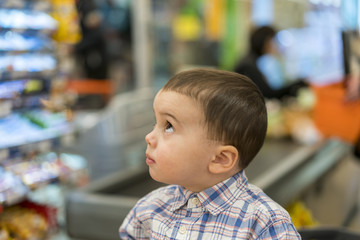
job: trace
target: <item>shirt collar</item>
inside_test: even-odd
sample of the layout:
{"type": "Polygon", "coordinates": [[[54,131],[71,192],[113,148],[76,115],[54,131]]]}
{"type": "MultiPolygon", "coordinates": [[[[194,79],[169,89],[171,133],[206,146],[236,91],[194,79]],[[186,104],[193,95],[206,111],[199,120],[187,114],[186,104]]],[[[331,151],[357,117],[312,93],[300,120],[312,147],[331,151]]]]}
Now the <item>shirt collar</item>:
{"type": "Polygon", "coordinates": [[[175,186],[178,188],[176,188],[174,193],[175,197],[172,203],[171,204],[171,211],[174,211],[180,208],[187,203],[188,200],[192,194],[193,193],[189,190],[188,190],[181,186],[175,186]]]}
{"type": "Polygon", "coordinates": [[[194,193],[180,186],[178,186],[176,197],[177,196],[174,200],[171,209],[174,211],[186,204],[190,197],[197,196],[201,203],[203,207],[207,209],[211,214],[216,215],[233,205],[234,202],[238,199],[242,192],[244,192],[248,185],[248,181],[246,176],[244,170],[241,171],[229,178],[209,188],[197,193],[194,193]]]}

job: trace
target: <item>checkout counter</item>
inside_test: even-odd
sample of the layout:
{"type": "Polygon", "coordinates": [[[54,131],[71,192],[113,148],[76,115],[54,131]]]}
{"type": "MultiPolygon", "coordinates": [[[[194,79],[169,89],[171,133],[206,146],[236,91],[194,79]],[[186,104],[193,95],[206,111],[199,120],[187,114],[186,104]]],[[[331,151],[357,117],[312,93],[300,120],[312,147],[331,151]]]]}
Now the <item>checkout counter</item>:
{"type": "MultiPolygon", "coordinates": [[[[152,100],[154,93],[149,89],[140,94],[132,93],[139,97],[133,99],[129,96],[123,97],[109,106],[109,110],[103,114],[95,125],[83,133],[82,144],[88,148],[84,153],[85,157],[89,159],[90,168],[96,169],[96,175],[86,187],[71,192],[66,199],[66,222],[68,234],[75,239],[94,240],[106,240],[119,239],[118,229],[123,220],[130,210],[141,197],[164,184],[153,181],[148,173],[148,169],[144,160],[145,146],[144,136],[151,130],[153,123],[152,100]]],[[[287,139],[267,139],[258,155],[245,171],[250,183],[258,186],[273,199],[281,205],[285,207],[298,198],[311,186],[333,169],[350,151],[350,146],[340,140],[334,139],[325,140],[312,145],[303,145],[287,139]]]]}

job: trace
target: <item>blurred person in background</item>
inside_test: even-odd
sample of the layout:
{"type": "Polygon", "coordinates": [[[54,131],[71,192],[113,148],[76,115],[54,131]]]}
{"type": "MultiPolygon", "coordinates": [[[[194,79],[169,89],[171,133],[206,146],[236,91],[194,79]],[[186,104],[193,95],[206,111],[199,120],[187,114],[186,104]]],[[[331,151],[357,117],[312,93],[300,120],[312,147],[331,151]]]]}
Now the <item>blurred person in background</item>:
{"type": "Polygon", "coordinates": [[[255,29],[250,35],[249,44],[250,47],[248,53],[239,61],[234,70],[236,72],[247,76],[254,81],[254,82],[261,90],[265,98],[273,98],[280,99],[286,96],[296,96],[298,89],[307,85],[304,81],[300,80],[293,81],[289,84],[286,83],[283,73],[281,64],[277,59],[278,50],[275,43],[274,38],[277,32],[272,26],[262,26],[255,29]]]}
{"type": "Polygon", "coordinates": [[[96,3],[92,0],[76,0],[76,7],[79,15],[81,32],[82,32],[82,40],[77,44],[75,48],[75,52],[79,59],[83,63],[84,77],[91,79],[106,79],[108,76],[108,61],[106,47],[106,43],[102,23],[102,16],[100,12],[97,7],[96,3]]]}

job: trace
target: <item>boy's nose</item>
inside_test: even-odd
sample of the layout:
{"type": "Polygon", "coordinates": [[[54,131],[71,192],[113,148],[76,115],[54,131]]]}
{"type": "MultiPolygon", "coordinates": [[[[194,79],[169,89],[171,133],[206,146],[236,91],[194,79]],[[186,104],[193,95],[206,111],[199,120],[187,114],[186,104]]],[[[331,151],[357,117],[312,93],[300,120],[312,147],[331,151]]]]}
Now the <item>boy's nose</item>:
{"type": "Polygon", "coordinates": [[[152,131],[145,136],[145,140],[148,145],[155,146],[155,141],[154,130],[152,131]]]}

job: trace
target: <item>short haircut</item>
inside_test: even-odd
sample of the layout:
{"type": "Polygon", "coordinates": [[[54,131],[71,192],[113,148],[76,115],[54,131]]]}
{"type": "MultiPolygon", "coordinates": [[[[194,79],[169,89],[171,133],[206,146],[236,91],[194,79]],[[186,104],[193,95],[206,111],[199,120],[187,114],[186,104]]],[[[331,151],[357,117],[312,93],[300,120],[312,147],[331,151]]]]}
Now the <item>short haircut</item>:
{"type": "Polygon", "coordinates": [[[263,95],[256,85],[248,77],[233,72],[211,69],[195,69],[181,72],[173,76],[165,85],[161,91],[173,91],[182,94],[191,98],[198,102],[203,109],[205,120],[205,124],[208,129],[208,135],[209,139],[219,141],[224,144],[233,146],[239,151],[239,163],[241,168],[246,168],[259,151],[263,144],[266,135],[267,127],[267,112],[263,95]]]}

